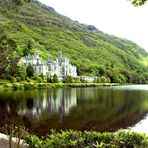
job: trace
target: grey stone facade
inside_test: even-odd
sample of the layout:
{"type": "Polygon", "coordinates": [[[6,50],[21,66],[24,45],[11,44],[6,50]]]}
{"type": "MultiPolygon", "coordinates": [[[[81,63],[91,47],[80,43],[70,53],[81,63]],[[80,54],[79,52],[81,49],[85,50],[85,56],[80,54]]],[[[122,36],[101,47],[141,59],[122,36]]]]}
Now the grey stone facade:
{"type": "Polygon", "coordinates": [[[48,58],[48,60],[46,61],[44,61],[40,58],[38,53],[34,53],[34,55],[29,55],[24,57],[19,61],[25,64],[27,68],[28,64],[29,65],[33,66],[35,74],[39,75],[42,74],[45,76],[47,76],[48,72],[51,77],[52,78],[55,73],[58,76],[59,80],[63,80],[66,76],[77,77],[77,70],[76,66],[74,66],[70,63],[68,58],[62,58],[62,52],[58,52],[58,56],[56,60],[55,60],[52,58],[48,58]]]}

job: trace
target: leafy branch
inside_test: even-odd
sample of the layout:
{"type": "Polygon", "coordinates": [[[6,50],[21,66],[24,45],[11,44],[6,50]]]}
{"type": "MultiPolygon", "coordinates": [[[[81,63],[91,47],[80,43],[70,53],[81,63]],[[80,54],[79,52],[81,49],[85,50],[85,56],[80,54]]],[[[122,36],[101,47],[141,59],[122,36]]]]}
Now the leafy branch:
{"type": "Polygon", "coordinates": [[[131,3],[135,6],[140,6],[146,4],[144,3],[148,1],[148,0],[128,0],[132,2],[131,3]]]}

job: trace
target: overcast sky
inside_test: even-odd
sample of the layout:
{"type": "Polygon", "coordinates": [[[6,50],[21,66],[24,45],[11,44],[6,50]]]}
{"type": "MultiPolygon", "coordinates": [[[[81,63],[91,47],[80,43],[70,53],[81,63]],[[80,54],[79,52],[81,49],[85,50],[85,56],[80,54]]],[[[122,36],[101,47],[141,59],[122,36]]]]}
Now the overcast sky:
{"type": "Polygon", "coordinates": [[[81,23],[90,24],[95,26],[100,30],[106,33],[121,37],[126,38],[135,42],[146,50],[148,51],[148,3],[141,7],[135,7],[130,4],[127,0],[38,0],[45,4],[54,8],[55,10],[61,14],[71,18],[72,20],[76,20],[80,22],[81,23]]]}

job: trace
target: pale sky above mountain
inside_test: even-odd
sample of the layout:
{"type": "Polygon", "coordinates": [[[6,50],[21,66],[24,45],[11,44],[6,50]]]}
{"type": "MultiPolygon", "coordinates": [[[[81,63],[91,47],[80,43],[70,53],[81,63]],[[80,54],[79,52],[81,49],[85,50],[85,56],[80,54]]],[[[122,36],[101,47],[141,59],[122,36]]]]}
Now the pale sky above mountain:
{"type": "Polygon", "coordinates": [[[133,41],[148,51],[148,3],[143,6],[139,7],[135,7],[130,4],[127,0],[38,0],[41,2],[47,5],[52,7],[59,13],[66,16],[72,18],[70,19],[78,21],[81,23],[90,24],[95,26],[100,30],[106,33],[125,38],[133,41]]]}

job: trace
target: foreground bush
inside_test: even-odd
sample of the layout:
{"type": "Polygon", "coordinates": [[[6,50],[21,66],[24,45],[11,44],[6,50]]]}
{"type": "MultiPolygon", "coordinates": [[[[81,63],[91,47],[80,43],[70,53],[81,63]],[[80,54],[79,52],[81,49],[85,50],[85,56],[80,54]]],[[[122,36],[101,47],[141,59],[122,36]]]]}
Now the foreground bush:
{"type": "Polygon", "coordinates": [[[90,148],[88,147],[95,148],[120,148],[144,148],[148,147],[148,138],[145,134],[141,134],[129,131],[119,131],[116,133],[107,133],[109,132],[102,133],[94,131],[83,131],[85,132],[69,130],[67,131],[62,131],[60,132],[52,131],[52,133],[45,138],[45,137],[40,138],[34,135],[32,135],[28,136],[26,140],[30,147],[33,148],[83,148],[85,147],[90,148]]]}

